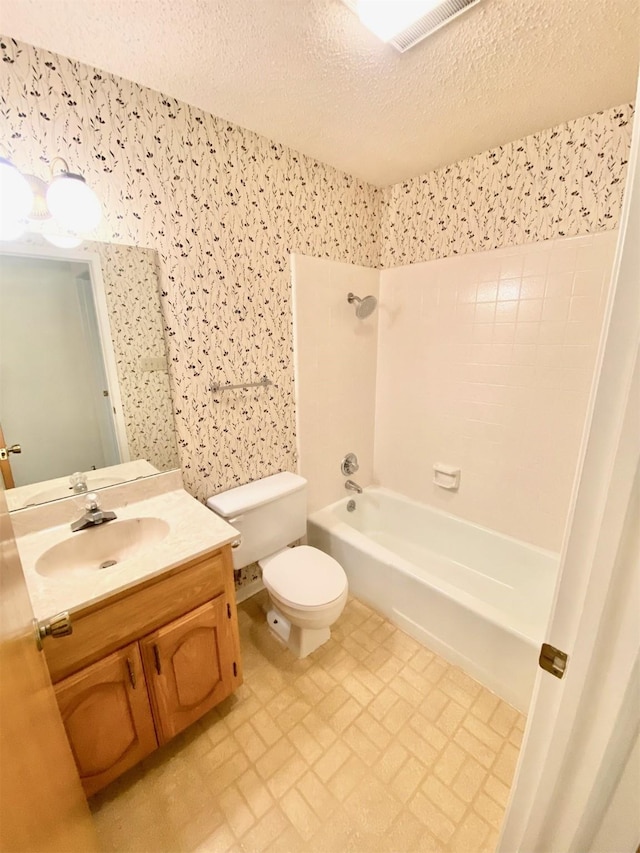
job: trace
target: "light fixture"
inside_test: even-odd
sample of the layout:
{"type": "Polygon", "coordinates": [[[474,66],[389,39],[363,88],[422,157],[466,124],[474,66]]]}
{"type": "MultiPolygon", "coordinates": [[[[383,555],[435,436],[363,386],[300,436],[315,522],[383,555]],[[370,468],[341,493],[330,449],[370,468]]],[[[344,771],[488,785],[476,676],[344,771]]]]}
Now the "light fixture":
{"type": "Polygon", "coordinates": [[[7,240],[13,240],[20,236],[25,230],[25,221],[31,209],[33,201],[33,193],[26,178],[20,172],[9,160],[0,157],[0,239],[7,240]]]}
{"type": "Polygon", "coordinates": [[[342,0],[358,16],[362,24],[383,41],[389,43],[399,51],[404,52],[457,17],[477,4],[481,0],[342,0]]]}
{"type": "Polygon", "coordinates": [[[63,228],[73,231],[92,231],[99,223],[102,215],[100,202],[94,191],[87,185],[85,179],[79,174],[71,173],[65,161],[60,158],[55,158],[51,165],[52,175],[56,162],[61,162],[65,168],[62,172],[52,177],[46,193],[46,202],[51,214],[63,228]]]}
{"type": "Polygon", "coordinates": [[[52,161],[49,183],[34,175],[22,174],[8,159],[0,158],[0,240],[15,240],[27,230],[41,234],[54,245],[65,248],[70,248],[80,245],[84,234],[91,231],[99,224],[102,214],[100,201],[81,175],[70,171],[66,161],[57,157],[52,161]]]}
{"type": "Polygon", "coordinates": [[[395,36],[440,4],[441,0],[357,0],[356,10],[361,22],[382,41],[388,42],[395,36]]]}
{"type": "Polygon", "coordinates": [[[75,248],[81,245],[84,239],[80,235],[70,232],[65,232],[48,229],[43,229],[42,236],[51,244],[59,248],[68,249],[75,248]]]}

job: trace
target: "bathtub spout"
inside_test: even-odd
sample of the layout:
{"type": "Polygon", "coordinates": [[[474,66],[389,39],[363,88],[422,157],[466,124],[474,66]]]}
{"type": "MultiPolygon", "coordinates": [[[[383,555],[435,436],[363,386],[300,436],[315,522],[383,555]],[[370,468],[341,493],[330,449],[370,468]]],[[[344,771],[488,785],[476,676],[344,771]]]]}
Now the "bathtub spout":
{"type": "Polygon", "coordinates": [[[356,483],[350,479],[345,482],[345,489],[350,491],[354,491],[359,494],[362,494],[363,489],[356,483]]]}

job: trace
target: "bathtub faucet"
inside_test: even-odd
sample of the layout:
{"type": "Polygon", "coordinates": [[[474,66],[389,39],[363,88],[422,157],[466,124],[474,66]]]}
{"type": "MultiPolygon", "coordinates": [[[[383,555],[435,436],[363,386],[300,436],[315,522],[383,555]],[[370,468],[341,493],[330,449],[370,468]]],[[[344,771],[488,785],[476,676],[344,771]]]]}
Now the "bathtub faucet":
{"type": "Polygon", "coordinates": [[[359,485],[349,478],[345,483],[345,489],[350,491],[354,491],[359,494],[361,494],[363,490],[359,485]]]}

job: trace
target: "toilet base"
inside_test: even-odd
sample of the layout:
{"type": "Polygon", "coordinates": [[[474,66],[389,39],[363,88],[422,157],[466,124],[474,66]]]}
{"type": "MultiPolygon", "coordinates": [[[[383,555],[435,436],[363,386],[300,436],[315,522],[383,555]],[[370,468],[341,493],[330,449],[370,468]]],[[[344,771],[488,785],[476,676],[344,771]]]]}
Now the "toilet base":
{"type": "Polygon", "coordinates": [[[287,645],[291,652],[301,659],[306,657],[313,652],[330,639],[330,627],[316,629],[302,628],[292,625],[289,638],[287,645]]]}
{"type": "Polygon", "coordinates": [[[316,628],[304,628],[294,625],[275,608],[271,606],[266,613],[267,623],[271,632],[299,659],[303,659],[313,652],[330,639],[330,627],[316,628]]]}
{"type": "Polygon", "coordinates": [[[291,626],[290,622],[277,611],[273,607],[266,612],[266,617],[268,625],[272,633],[276,635],[286,646],[290,638],[291,626]]]}

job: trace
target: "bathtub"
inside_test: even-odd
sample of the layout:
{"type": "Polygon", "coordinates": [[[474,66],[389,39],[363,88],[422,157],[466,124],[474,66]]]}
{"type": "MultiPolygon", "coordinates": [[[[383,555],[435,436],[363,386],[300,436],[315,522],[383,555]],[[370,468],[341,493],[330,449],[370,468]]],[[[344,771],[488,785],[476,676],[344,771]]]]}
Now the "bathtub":
{"type": "Polygon", "coordinates": [[[347,512],[348,497],[310,515],[308,525],[308,542],[334,557],[345,568],[351,592],[434,652],[458,666],[520,711],[528,711],[539,653],[551,605],[559,561],[558,555],[468,522],[380,487],[367,487],[363,494],[355,497],[356,511],[347,512]]]}

